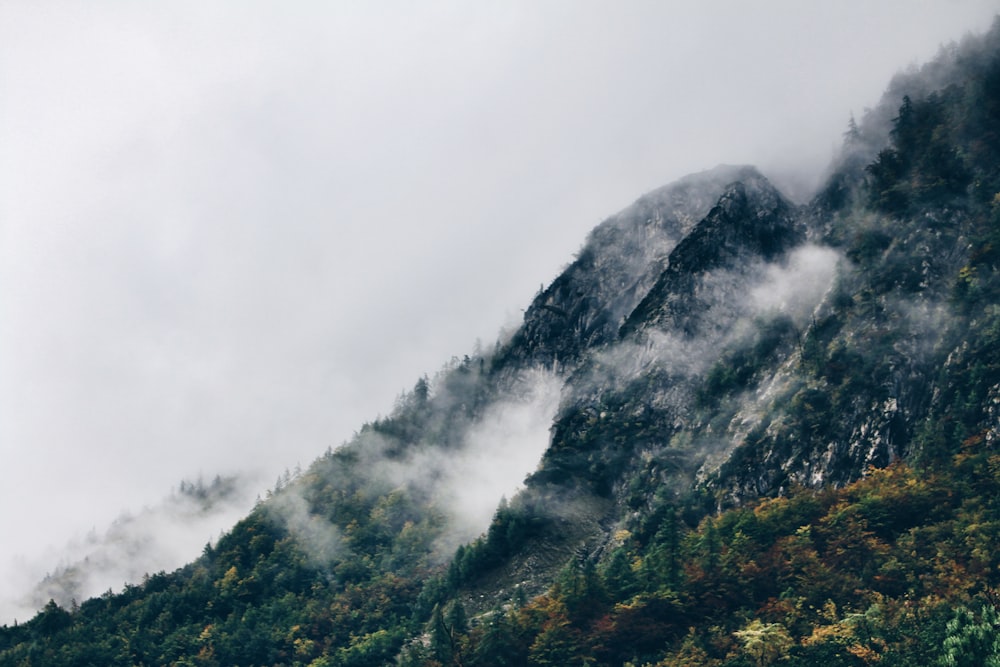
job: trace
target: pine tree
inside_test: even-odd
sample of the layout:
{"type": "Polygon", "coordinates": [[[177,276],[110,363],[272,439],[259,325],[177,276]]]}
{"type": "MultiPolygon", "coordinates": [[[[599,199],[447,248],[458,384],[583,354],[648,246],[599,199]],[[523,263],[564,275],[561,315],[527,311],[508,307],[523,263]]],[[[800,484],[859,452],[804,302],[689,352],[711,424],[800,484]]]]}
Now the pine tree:
{"type": "Polygon", "coordinates": [[[573,627],[567,615],[565,606],[556,601],[553,608],[530,649],[529,656],[529,664],[543,666],[562,667],[573,665],[588,664],[585,659],[580,632],[573,627]]]}
{"type": "Polygon", "coordinates": [[[451,635],[454,637],[468,632],[468,623],[466,613],[463,606],[459,600],[455,600],[449,608],[447,616],[445,620],[451,635]]]}
{"type": "Polygon", "coordinates": [[[445,621],[439,604],[436,604],[432,611],[431,618],[428,625],[428,631],[430,635],[430,651],[432,657],[443,665],[451,664],[453,656],[452,637],[445,621]]]}
{"type": "Polygon", "coordinates": [[[1000,667],[1000,616],[994,606],[986,605],[978,616],[968,609],[963,607],[956,610],[953,618],[946,625],[947,636],[943,643],[944,651],[938,663],[943,667],[1000,667]]]}
{"type": "Polygon", "coordinates": [[[498,607],[490,615],[484,626],[482,637],[476,646],[472,657],[474,665],[481,667],[512,667],[523,664],[523,659],[519,654],[514,637],[514,628],[506,613],[498,607]]]}

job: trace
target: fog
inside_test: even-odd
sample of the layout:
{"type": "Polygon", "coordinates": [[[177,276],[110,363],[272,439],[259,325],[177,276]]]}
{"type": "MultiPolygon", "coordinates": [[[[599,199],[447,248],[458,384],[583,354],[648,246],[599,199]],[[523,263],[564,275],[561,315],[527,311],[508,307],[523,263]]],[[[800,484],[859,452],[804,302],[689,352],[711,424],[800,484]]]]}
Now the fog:
{"type": "MultiPolygon", "coordinates": [[[[245,495],[261,481],[217,477],[211,482],[183,482],[159,503],[117,517],[102,534],[95,529],[43,554],[31,562],[21,559],[14,560],[11,575],[21,585],[13,590],[22,593],[14,602],[26,609],[40,609],[50,598],[67,608],[88,598],[121,589],[124,582],[139,583],[148,574],[172,570],[201,551],[217,534],[220,525],[232,525],[244,515],[250,499],[245,495]]],[[[298,523],[287,521],[292,531],[300,529],[298,523]]]]}
{"type": "MultiPolygon", "coordinates": [[[[81,558],[88,534],[107,535],[118,517],[156,511],[180,480],[220,475],[267,480],[241,497],[244,508],[284,469],[307,463],[381,412],[418,377],[516,323],[539,285],[552,280],[593,226],[649,189],[721,162],[755,164],[794,197],[809,191],[838,147],[849,116],[875,104],[895,70],[931,58],[941,44],[987,27],[1000,2],[718,2],[426,3],[418,7],[399,3],[71,3],[17,0],[0,4],[0,466],[0,624],[32,613],[26,598],[41,577],[81,558]]],[[[198,526],[190,550],[153,569],[179,567],[239,514],[229,510],[198,526]]]]}
{"type": "Polygon", "coordinates": [[[523,486],[526,476],[536,469],[549,443],[549,430],[561,399],[562,378],[538,368],[522,373],[501,399],[491,404],[484,414],[473,423],[464,435],[461,450],[444,452],[434,449],[424,449],[404,461],[392,474],[398,481],[422,485],[433,491],[436,504],[448,512],[449,523],[436,548],[438,553],[450,558],[459,545],[470,541],[486,531],[501,499],[513,497],[523,486]]]}
{"type": "Polygon", "coordinates": [[[792,251],[785,262],[769,264],[766,269],[764,279],[752,287],[749,294],[753,310],[766,314],[776,312],[787,315],[800,330],[808,326],[815,309],[833,285],[837,265],[844,259],[832,249],[806,243],[792,251]]]}

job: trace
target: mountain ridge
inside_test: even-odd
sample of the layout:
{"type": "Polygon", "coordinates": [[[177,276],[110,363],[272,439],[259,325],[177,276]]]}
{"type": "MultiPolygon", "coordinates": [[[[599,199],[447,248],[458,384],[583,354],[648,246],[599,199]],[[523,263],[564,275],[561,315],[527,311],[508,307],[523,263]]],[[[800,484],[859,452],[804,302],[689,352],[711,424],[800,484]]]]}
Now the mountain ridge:
{"type": "Polygon", "coordinates": [[[189,566],[71,608],[52,600],[30,623],[0,629],[0,664],[464,665],[535,664],[763,665],[772,664],[989,664],[1000,659],[1000,565],[990,546],[1000,535],[1000,275],[1000,92],[1000,20],[989,32],[948,50],[922,70],[894,80],[882,103],[849,130],[826,184],[808,205],[794,206],[752,166],[721,166],[652,191],[593,229],[575,261],[531,302],[519,330],[492,350],[456,360],[433,378],[421,378],[388,416],[365,425],[354,438],[277,487],[244,519],[189,566]],[[487,492],[472,474],[476,460],[496,467],[539,436],[539,424],[551,425],[538,465],[484,526],[466,520],[467,490],[487,492]]]}

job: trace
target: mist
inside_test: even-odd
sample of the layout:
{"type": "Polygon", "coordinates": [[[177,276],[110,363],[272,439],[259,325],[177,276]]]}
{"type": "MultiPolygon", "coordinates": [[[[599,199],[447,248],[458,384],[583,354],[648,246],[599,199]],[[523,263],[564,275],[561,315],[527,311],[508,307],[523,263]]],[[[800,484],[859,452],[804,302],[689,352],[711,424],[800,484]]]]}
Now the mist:
{"type": "Polygon", "coordinates": [[[833,281],[839,264],[845,260],[838,252],[830,248],[810,244],[806,244],[793,250],[784,262],[769,264],[766,268],[763,280],[749,291],[752,309],[762,314],[780,313],[789,316],[800,330],[806,327],[816,308],[833,285],[833,281]]]}
{"type": "MultiPolygon", "coordinates": [[[[540,284],[553,279],[594,224],[654,187],[722,162],[756,164],[794,197],[810,191],[839,145],[849,116],[875,104],[895,70],[931,57],[941,44],[986,27],[1000,2],[844,2],[818,8],[792,2],[588,3],[507,3],[498,7],[441,2],[414,8],[379,3],[281,6],[275,3],[124,5],[120,3],[7,2],[0,6],[0,358],[0,530],[5,537],[0,556],[0,624],[21,615],[37,583],[19,564],[44,577],[80,560],[88,534],[111,534],[117,518],[160,505],[178,479],[225,477],[266,480],[247,494],[261,493],[282,470],[307,463],[381,412],[420,375],[515,324],[540,284]]],[[[202,545],[233,523],[235,511],[192,525],[191,545],[202,545]]],[[[510,408],[526,439],[536,442],[537,425],[510,408]]],[[[185,551],[148,567],[169,570],[192,558],[185,551]]],[[[479,519],[500,485],[481,503],[463,499],[479,519]]],[[[139,575],[118,570],[93,584],[119,586],[115,577],[139,575]]]]}
{"type": "Polygon", "coordinates": [[[23,591],[21,596],[7,601],[8,608],[15,618],[28,619],[51,598],[65,608],[109,591],[118,592],[127,584],[138,584],[147,575],[174,569],[181,563],[191,561],[199,555],[218,527],[231,525],[248,512],[255,500],[249,493],[261,484],[260,479],[217,478],[207,483],[200,479],[193,482],[184,481],[160,502],[117,517],[104,532],[98,532],[95,526],[85,535],[72,538],[67,544],[52,548],[36,560],[16,559],[11,567],[3,573],[10,578],[1,582],[5,591],[23,591]]]}
{"type": "Polygon", "coordinates": [[[413,476],[413,470],[435,470],[434,486],[438,504],[447,508],[450,514],[449,528],[438,544],[441,554],[451,556],[458,545],[468,542],[485,532],[501,500],[513,497],[522,486],[527,475],[535,470],[550,441],[550,429],[562,396],[563,379],[555,374],[542,369],[535,369],[522,375],[507,396],[490,406],[484,415],[473,423],[464,435],[464,447],[456,452],[426,451],[407,463],[407,476],[413,476]]]}

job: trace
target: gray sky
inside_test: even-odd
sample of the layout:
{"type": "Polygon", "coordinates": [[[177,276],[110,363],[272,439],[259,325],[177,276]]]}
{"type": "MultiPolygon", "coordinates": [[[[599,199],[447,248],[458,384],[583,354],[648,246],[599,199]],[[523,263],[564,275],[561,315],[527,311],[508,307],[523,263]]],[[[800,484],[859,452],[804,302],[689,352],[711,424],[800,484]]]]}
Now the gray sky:
{"type": "MultiPolygon", "coordinates": [[[[596,223],[654,187],[721,162],[750,163],[813,183],[837,147],[849,115],[875,104],[894,71],[932,57],[940,44],[987,28],[1000,0],[784,2],[172,2],[152,3],[9,1],[0,3],[0,495],[0,590],[25,562],[40,568],[71,538],[106,525],[121,512],[157,503],[183,478],[237,472],[261,474],[263,490],[283,468],[304,465],[382,411],[420,376],[514,323],[540,285],[553,279],[596,223]]],[[[12,607],[0,599],[0,624],[12,607]]]]}

